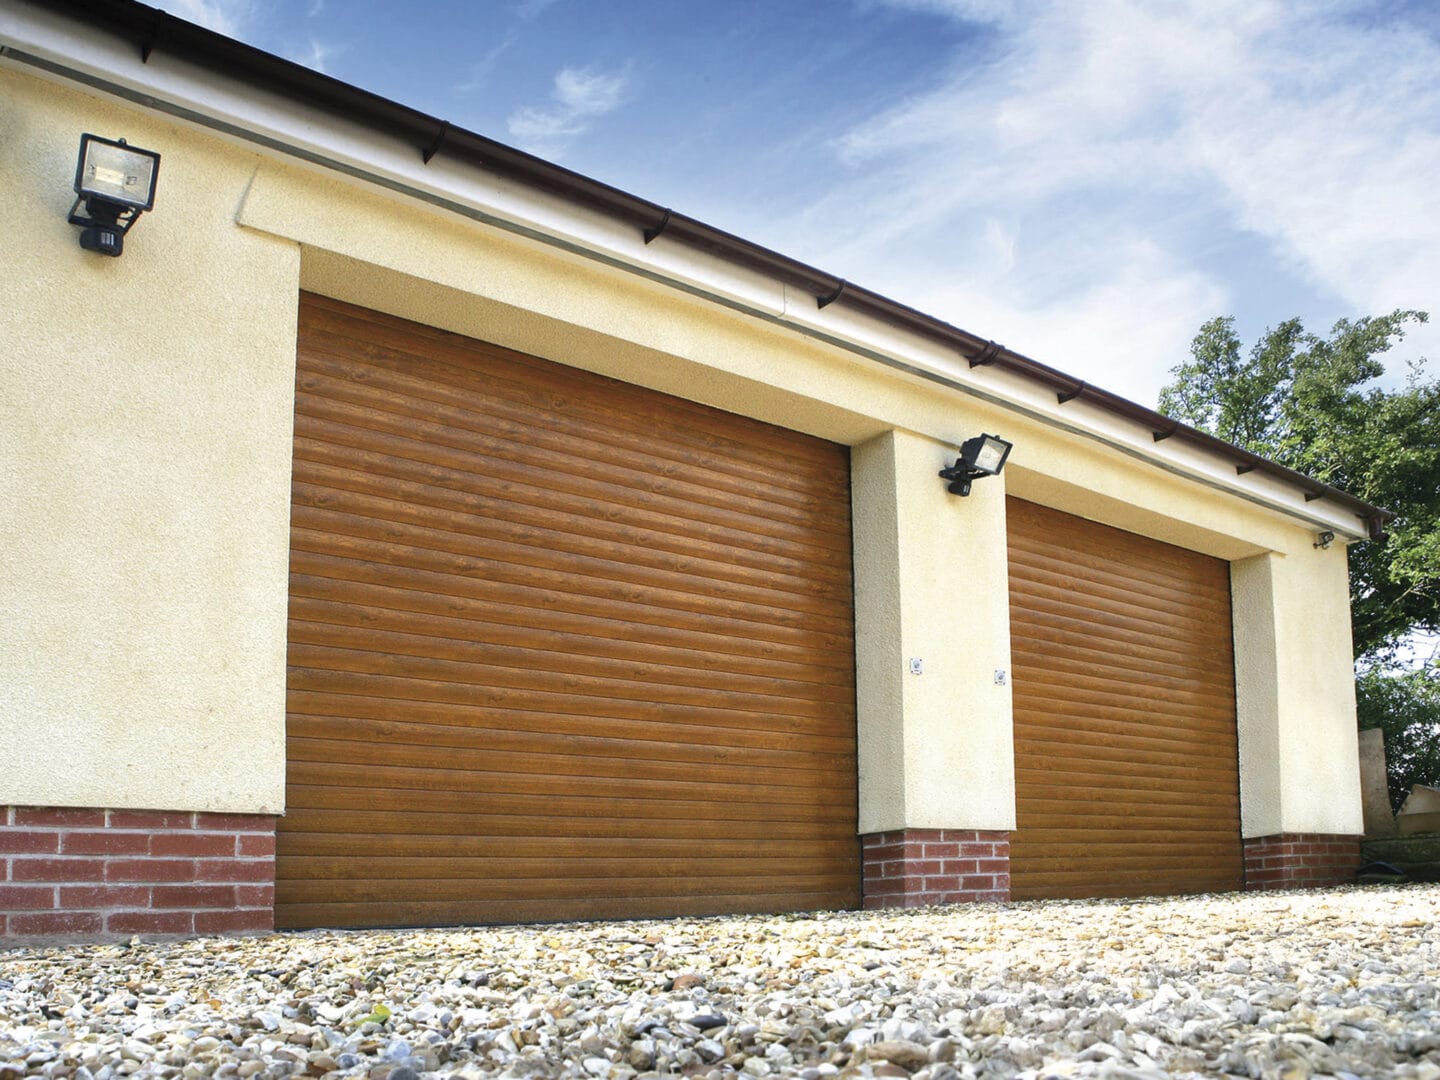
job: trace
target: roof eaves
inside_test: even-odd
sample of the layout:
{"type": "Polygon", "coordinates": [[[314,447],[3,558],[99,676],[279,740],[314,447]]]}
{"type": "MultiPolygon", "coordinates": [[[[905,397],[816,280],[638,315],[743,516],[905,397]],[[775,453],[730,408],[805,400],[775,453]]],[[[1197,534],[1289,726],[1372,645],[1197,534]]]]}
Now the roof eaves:
{"type": "Polygon", "coordinates": [[[973,367],[993,365],[1056,391],[1058,405],[1079,399],[1149,429],[1157,443],[1171,437],[1233,462],[1238,474],[1258,472],[1304,492],[1307,502],[1323,497],[1357,515],[1372,538],[1380,535],[1393,513],[1009,349],[867,289],[645,199],[265,51],[133,0],[30,0],[36,4],[82,20],[135,46],[143,62],[157,49],[318,108],[411,144],[425,164],[440,155],[479,167],[600,212],[642,232],[647,243],[660,238],[692,247],[815,296],[819,307],[838,302],[856,312],[952,348],[973,367]]]}

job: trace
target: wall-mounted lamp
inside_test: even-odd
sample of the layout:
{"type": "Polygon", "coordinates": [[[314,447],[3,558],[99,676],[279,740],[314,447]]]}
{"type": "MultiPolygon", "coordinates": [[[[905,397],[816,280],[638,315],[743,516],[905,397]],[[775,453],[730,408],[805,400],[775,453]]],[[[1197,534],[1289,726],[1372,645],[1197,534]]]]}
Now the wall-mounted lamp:
{"type": "Polygon", "coordinates": [[[82,135],[74,184],[77,198],[69,214],[69,222],[83,227],[79,240],[82,248],[112,256],[122,255],[124,235],[141,213],[152,209],[160,158],[158,153],[128,146],[124,139],[114,141],[87,134],[82,135]],[[78,212],[83,201],[86,215],[78,212]]]}
{"type": "Polygon", "coordinates": [[[954,466],[940,470],[939,475],[950,482],[947,488],[950,493],[968,497],[973,479],[1000,474],[1013,444],[994,436],[982,434],[964,442],[954,466]]]}
{"type": "Polygon", "coordinates": [[[1324,530],[1317,533],[1317,540],[1312,546],[1319,549],[1328,549],[1335,539],[1335,532],[1328,530],[1324,530]]]}

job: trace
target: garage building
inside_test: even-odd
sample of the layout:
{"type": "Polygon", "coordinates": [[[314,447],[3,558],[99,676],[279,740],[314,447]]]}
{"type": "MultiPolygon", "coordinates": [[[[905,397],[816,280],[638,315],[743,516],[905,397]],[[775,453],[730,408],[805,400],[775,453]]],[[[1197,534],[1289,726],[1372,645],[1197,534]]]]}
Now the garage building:
{"type": "Polygon", "coordinates": [[[13,939],[893,906],[952,901],[1173,893],[1343,880],[1355,870],[1361,826],[1345,550],[1381,531],[1386,513],[988,340],[695,220],[127,0],[13,1],[0,14],[7,220],[5,364],[0,378],[3,576],[0,935],[13,939]],[[68,216],[80,137],[88,132],[162,155],[156,198],[115,259],[81,248],[68,216]],[[938,474],[982,433],[1013,445],[1003,469],[956,495],[938,474]]]}

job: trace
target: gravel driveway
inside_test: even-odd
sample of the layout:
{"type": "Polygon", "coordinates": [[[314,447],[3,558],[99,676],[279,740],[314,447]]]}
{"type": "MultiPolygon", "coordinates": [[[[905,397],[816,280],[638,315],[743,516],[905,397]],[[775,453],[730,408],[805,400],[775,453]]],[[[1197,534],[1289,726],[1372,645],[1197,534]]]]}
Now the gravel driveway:
{"type": "Polygon", "coordinates": [[[1137,1077],[1229,1074],[1284,1079],[1318,1075],[1440,1078],[1440,956],[1435,926],[1440,885],[1135,901],[1017,903],[890,912],[597,923],[434,931],[326,932],[0,953],[0,1080],[22,1075],[78,1078],[333,1075],[408,1080],[424,1075],[582,1077],[622,1080],[650,1075],[785,1077],[1137,1077]]]}

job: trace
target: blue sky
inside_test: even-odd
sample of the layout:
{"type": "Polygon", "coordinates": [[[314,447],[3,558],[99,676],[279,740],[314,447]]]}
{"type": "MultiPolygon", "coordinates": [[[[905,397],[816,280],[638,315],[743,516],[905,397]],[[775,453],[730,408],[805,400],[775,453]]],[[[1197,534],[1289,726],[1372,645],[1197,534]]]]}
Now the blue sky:
{"type": "Polygon", "coordinates": [[[1297,315],[1318,332],[1336,320],[1405,307],[1434,311],[1438,324],[1414,332],[1395,360],[1440,353],[1440,4],[1199,0],[712,0],[473,0],[165,0],[169,11],[595,177],[821,267],[1150,406],[1204,319],[1232,313],[1247,343],[1272,323],[1297,315]]]}

